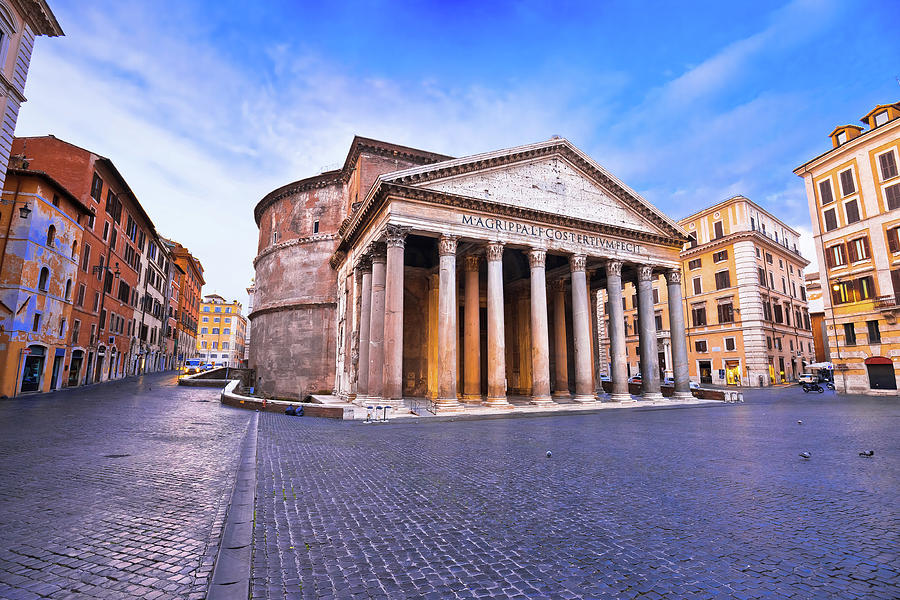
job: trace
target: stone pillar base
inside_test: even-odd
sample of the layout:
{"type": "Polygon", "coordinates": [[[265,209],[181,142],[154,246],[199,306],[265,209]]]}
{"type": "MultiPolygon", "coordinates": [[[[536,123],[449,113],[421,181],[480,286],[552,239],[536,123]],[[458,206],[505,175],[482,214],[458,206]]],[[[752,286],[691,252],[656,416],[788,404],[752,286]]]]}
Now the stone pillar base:
{"type": "Polygon", "coordinates": [[[434,400],[434,412],[439,412],[458,411],[463,409],[463,405],[454,397],[452,398],[438,398],[434,400]]]}
{"type": "Polygon", "coordinates": [[[484,404],[485,407],[492,408],[512,409],[515,407],[510,403],[509,403],[506,397],[488,397],[484,404]]]}
{"type": "Polygon", "coordinates": [[[618,394],[612,393],[614,394],[610,394],[609,399],[610,402],[633,402],[636,400],[629,394],[622,393],[618,394]]]}
{"type": "Polygon", "coordinates": [[[380,401],[382,399],[378,398],[378,399],[367,396],[359,396],[359,395],[355,398],[354,403],[361,406],[371,405],[375,405],[377,404],[376,400],[380,401]]]}
{"type": "Polygon", "coordinates": [[[678,400],[688,400],[695,399],[692,392],[675,391],[671,399],[678,400]]]}
{"type": "Polygon", "coordinates": [[[646,392],[642,394],[641,399],[647,401],[652,401],[663,400],[664,398],[661,392],[646,392]]]}
{"type": "Polygon", "coordinates": [[[461,398],[462,403],[469,404],[481,404],[483,399],[481,395],[469,394],[464,394],[461,398]]]}
{"type": "Polygon", "coordinates": [[[577,395],[573,397],[574,402],[583,403],[587,403],[596,402],[597,398],[592,395],[577,395]]]}
{"type": "Polygon", "coordinates": [[[533,397],[530,402],[530,404],[535,405],[548,405],[555,404],[550,396],[541,396],[537,397],[533,397]]]}
{"type": "Polygon", "coordinates": [[[567,390],[557,390],[552,392],[552,396],[555,398],[571,398],[571,393],[567,390]]]}

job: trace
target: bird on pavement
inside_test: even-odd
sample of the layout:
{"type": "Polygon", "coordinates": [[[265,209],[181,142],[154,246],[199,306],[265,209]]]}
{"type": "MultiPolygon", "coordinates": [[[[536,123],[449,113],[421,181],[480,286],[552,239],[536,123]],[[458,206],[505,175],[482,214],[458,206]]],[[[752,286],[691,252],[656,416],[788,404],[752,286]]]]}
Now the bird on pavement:
{"type": "Polygon", "coordinates": [[[546,453],[546,457],[549,458],[552,456],[552,453],[549,449],[546,453]]]}
{"type": "Polygon", "coordinates": [[[808,451],[804,451],[799,454],[800,457],[804,459],[808,459],[812,456],[811,455],[808,451]]]}
{"type": "Polygon", "coordinates": [[[798,425],[802,425],[803,423],[803,421],[802,420],[798,420],[797,423],[798,425]]]}
{"type": "Polygon", "coordinates": [[[874,456],[874,450],[866,450],[868,451],[859,452],[859,456],[864,457],[870,457],[874,456]]]}

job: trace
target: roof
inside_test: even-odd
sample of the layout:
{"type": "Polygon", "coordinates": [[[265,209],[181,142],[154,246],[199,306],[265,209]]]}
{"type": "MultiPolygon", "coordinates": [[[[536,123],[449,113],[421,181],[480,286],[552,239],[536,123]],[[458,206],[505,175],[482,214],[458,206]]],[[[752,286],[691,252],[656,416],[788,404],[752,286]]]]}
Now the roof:
{"type": "Polygon", "coordinates": [[[87,206],[78,198],[46,172],[37,170],[14,168],[8,168],[6,172],[8,176],[10,174],[17,176],[28,176],[40,178],[50,183],[56,188],[79,209],[85,214],[94,214],[94,211],[87,206]]]}
{"type": "Polygon", "coordinates": [[[11,0],[16,6],[21,15],[26,19],[34,32],[38,35],[43,35],[51,37],[64,36],[64,33],[54,14],[45,0],[11,0]]]}
{"type": "Polygon", "coordinates": [[[892,107],[900,111],[900,102],[896,103],[886,104],[880,104],[875,107],[863,116],[860,121],[866,124],[868,124],[870,118],[873,114],[882,110],[888,108],[892,107]]]}
{"type": "Polygon", "coordinates": [[[855,129],[858,131],[862,131],[863,127],[851,124],[842,125],[835,128],[829,135],[829,137],[833,136],[840,131],[850,128],[855,129]]]}
{"type": "Polygon", "coordinates": [[[280,199],[289,195],[313,189],[326,187],[337,184],[342,184],[348,181],[358,158],[361,153],[368,152],[385,156],[402,156],[408,159],[421,161],[427,164],[445,160],[452,157],[427,151],[355,135],[353,139],[343,165],[340,169],[331,170],[284,185],[268,193],[259,201],[254,209],[254,217],[257,225],[259,225],[262,213],[272,204],[280,199]]]}
{"type": "Polygon", "coordinates": [[[723,200],[717,203],[697,211],[678,220],[679,224],[696,218],[703,213],[719,209],[725,205],[733,201],[740,200],[747,202],[761,212],[765,214],[795,235],[799,236],[801,234],[775,216],[770,212],[752,200],[743,195],[738,194],[723,200]]]}
{"type": "MultiPolygon", "coordinates": [[[[860,135],[844,143],[839,146],[830,148],[820,154],[798,166],[792,172],[801,178],[811,164],[826,158],[833,153],[841,153],[846,152],[848,148],[853,148],[860,144],[866,143],[872,135],[881,135],[885,130],[900,126],[900,118],[891,121],[877,128],[872,128],[862,132],[860,135]]],[[[882,107],[890,105],[879,105],[882,107]]]]}

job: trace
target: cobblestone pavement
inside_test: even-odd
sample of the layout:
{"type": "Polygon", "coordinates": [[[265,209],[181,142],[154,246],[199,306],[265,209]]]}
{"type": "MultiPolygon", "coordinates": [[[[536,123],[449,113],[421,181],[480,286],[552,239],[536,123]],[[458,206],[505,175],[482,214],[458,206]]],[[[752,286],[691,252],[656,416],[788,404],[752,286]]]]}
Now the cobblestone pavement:
{"type": "Polygon", "coordinates": [[[145,599],[204,598],[236,465],[238,447],[253,413],[220,406],[217,390],[176,387],[173,375],[160,374],[47,395],[0,402],[0,599],[64,598],[145,599]]]}
{"type": "Polygon", "coordinates": [[[254,532],[252,598],[282,599],[305,598],[899,598],[898,507],[900,403],[896,400],[804,394],[796,388],[747,392],[745,404],[677,409],[633,409],[586,415],[477,421],[374,425],[262,414],[260,419],[256,526],[254,532]],[[873,458],[861,458],[859,451],[874,449],[873,458]]]}

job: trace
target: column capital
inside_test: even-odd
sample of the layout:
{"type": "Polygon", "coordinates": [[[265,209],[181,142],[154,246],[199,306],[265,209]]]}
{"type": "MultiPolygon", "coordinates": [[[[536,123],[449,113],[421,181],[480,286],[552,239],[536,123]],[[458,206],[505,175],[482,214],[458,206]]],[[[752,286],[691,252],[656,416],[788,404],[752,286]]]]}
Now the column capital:
{"type": "Polygon", "coordinates": [[[504,246],[504,242],[489,242],[486,247],[486,255],[488,261],[501,261],[503,256],[504,246]]]}
{"type": "Polygon", "coordinates": [[[608,261],[606,264],[606,270],[608,275],[621,276],[623,263],[620,261],[608,261]]]}
{"type": "Polygon", "coordinates": [[[457,248],[457,236],[443,235],[439,239],[439,256],[455,255],[457,248]]]}
{"type": "Polygon", "coordinates": [[[361,275],[366,272],[371,272],[372,266],[372,262],[371,257],[367,255],[363,255],[357,262],[355,269],[358,274],[361,275]]]}
{"type": "Polygon", "coordinates": [[[372,263],[378,263],[382,264],[386,263],[386,245],[382,242],[373,242],[368,249],[367,253],[370,257],[372,263]]]}
{"type": "Polygon", "coordinates": [[[477,255],[466,255],[464,258],[464,267],[466,272],[478,272],[481,260],[481,257],[477,255]]]}
{"type": "Polygon", "coordinates": [[[580,271],[585,271],[586,263],[586,256],[582,254],[574,254],[570,255],[569,259],[571,271],[575,272],[580,271]]]}
{"type": "Polygon", "coordinates": [[[542,249],[531,248],[529,252],[529,263],[531,268],[541,268],[545,267],[546,255],[546,251],[542,249]]]}
{"type": "Polygon", "coordinates": [[[668,284],[680,284],[682,280],[682,273],[680,269],[670,269],[665,272],[665,276],[668,284]]]}
{"type": "Polygon", "coordinates": [[[406,237],[410,228],[394,224],[388,224],[385,229],[386,237],[386,243],[388,247],[404,247],[406,237]]]}
{"type": "Polygon", "coordinates": [[[653,267],[649,265],[639,265],[638,270],[638,281],[651,281],[653,277],[653,267]]]}

